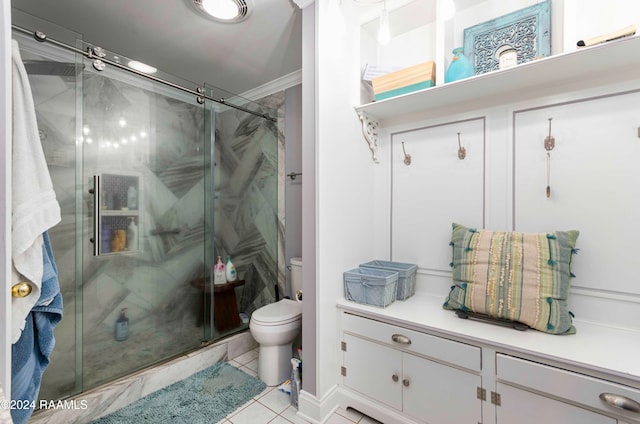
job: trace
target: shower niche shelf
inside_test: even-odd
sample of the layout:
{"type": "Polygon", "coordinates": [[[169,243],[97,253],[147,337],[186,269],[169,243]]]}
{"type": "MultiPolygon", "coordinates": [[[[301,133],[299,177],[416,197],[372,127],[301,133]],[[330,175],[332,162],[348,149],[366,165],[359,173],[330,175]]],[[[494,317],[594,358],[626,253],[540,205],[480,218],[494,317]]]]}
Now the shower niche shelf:
{"type": "Polygon", "coordinates": [[[141,196],[142,178],[140,173],[118,171],[116,172],[104,172],[98,175],[94,175],[94,188],[90,191],[94,196],[94,234],[92,240],[94,244],[94,256],[113,255],[140,252],[142,248],[141,230],[142,224],[141,196]]]}

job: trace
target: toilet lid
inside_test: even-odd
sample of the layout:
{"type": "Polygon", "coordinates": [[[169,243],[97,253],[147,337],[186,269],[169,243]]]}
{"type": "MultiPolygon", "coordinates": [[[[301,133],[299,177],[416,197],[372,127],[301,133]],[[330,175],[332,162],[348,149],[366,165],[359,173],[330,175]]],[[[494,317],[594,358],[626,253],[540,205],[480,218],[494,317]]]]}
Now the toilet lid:
{"type": "Polygon", "coordinates": [[[268,324],[283,323],[293,321],[300,318],[302,311],[302,303],[287,299],[283,299],[281,300],[267,305],[260,308],[253,312],[252,319],[259,322],[268,324]]]}

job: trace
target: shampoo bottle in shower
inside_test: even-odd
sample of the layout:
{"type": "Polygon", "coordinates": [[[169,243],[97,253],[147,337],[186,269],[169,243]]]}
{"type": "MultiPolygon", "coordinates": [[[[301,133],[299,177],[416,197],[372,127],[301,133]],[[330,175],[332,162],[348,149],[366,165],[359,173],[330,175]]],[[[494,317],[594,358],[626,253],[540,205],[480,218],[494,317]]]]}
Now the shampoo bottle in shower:
{"type": "Polygon", "coordinates": [[[129,320],[126,316],[126,311],[127,307],[120,310],[120,315],[116,322],[115,331],[115,341],[122,341],[127,340],[129,333],[129,320]]]}
{"type": "Polygon", "coordinates": [[[237,275],[235,267],[231,261],[230,256],[227,257],[226,272],[226,278],[228,282],[236,281],[237,277],[237,275]]]}
{"type": "Polygon", "coordinates": [[[135,187],[131,185],[128,189],[127,194],[127,208],[130,210],[135,210],[138,208],[137,205],[138,200],[137,195],[137,191],[135,187]]]}
{"type": "Polygon", "coordinates": [[[224,284],[227,282],[225,270],[225,266],[222,262],[220,256],[218,256],[217,262],[214,266],[214,284],[224,284]]]}
{"type": "Polygon", "coordinates": [[[130,222],[127,231],[127,251],[134,251],[138,250],[138,229],[136,224],[134,218],[130,218],[130,222]]]}

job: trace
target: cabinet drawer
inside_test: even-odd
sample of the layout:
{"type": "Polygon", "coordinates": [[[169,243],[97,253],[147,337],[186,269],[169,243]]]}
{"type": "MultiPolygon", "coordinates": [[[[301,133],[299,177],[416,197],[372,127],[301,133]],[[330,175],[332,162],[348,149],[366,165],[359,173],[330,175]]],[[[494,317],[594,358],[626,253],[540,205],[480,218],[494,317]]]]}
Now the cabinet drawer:
{"type": "Polygon", "coordinates": [[[540,395],[505,384],[497,383],[497,390],[501,397],[501,406],[496,409],[496,423],[503,423],[532,424],[549,423],[576,424],[615,424],[619,422],[614,418],[573,405],[540,395]]]}
{"type": "Polygon", "coordinates": [[[634,388],[569,371],[502,354],[497,354],[496,363],[496,371],[498,380],[511,383],[543,393],[605,412],[618,414],[635,420],[640,420],[640,412],[634,412],[613,406],[600,399],[601,393],[608,393],[627,398],[634,402],[640,402],[640,390],[634,388]]]}
{"type": "Polygon", "coordinates": [[[397,349],[425,356],[473,371],[480,372],[481,368],[481,351],[478,347],[415,331],[373,320],[349,314],[343,314],[343,330],[373,340],[390,345],[397,349]]]}

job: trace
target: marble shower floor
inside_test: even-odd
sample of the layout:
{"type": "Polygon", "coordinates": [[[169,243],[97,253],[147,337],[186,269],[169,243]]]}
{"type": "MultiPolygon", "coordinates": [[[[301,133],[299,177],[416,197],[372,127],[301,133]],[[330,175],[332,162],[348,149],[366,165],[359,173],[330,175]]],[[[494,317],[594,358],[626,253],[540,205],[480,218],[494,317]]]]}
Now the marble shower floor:
{"type": "MultiPolygon", "coordinates": [[[[289,396],[275,387],[267,387],[264,391],[217,423],[220,424],[308,424],[308,421],[296,416],[297,409],[289,404],[289,396]]],[[[326,424],[383,424],[350,408],[346,410],[339,409],[330,417],[326,424]]],[[[257,377],[257,373],[259,349],[256,348],[228,362],[229,364],[237,367],[249,374],[257,377]]]]}
{"type": "MultiPolygon", "coordinates": [[[[160,363],[166,359],[157,357],[157,350],[165,351],[167,358],[182,354],[187,346],[191,346],[194,350],[198,347],[203,339],[204,328],[195,324],[182,326],[182,331],[177,331],[169,338],[164,329],[148,328],[144,332],[132,333],[129,340],[122,342],[115,342],[109,339],[92,344],[84,354],[83,365],[86,372],[84,384],[86,385],[85,390],[89,390],[111,380],[136,372],[141,368],[145,368],[156,362],[160,363]],[[139,369],[131,364],[140,364],[139,369]]],[[[40,399],[51,400],[60,399],[74,392],[75,378],[73,372],[74,360],[73,353],[66,352],[65,364],[56,364],[57,356],[51,363],[62,366],[50,366],[46,371],[40,393],[40,399]]],[[[226,336],[239,332],[248,328],[248,324],[222,333],[215,330],[214,339],[219,340],[226,336]]]]}

